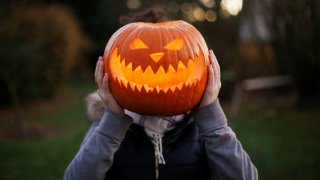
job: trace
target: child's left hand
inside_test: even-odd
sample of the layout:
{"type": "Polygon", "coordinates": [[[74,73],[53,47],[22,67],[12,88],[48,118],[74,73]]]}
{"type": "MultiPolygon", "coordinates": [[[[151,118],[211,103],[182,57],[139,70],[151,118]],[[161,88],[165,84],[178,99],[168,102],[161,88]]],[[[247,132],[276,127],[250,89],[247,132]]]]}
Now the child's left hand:
{"type": "Polygon", "coordinates": [[[206,106],[210,104],[218,98],[218,95],[221,87],[220,72],[220,67],[216,58],[212,50],[209,51],[209,56],[210,64],[208,67],[208,79],[206,89],[200,103],[200,107],[202,107],[206,106]]]}

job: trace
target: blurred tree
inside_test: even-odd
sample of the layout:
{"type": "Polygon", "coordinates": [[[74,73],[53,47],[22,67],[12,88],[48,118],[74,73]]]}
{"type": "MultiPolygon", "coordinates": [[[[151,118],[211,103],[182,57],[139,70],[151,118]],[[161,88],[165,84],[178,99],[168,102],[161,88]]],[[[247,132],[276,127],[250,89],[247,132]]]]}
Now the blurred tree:
{"type": "Polygon", "coordinates": [[[81,23],[81,25],[85,31],[89,34],[96,45],[92,52],[89,61],[90,67],[93,71],[97,60],[98,56],[103,54],[105,46],[108,40],[111,36],[121,25],[119,22],[119,17],[124,14],[128,14],[128,9],[126,5],[126,0],[102,0],[88,1],[66,0],[26,0],[34,3],[41,3],[45,2],[49,4],[54,3],[58,3],[71,8],[76,14],[81,23]]]}
{"type": "Polygon", "coordinates": [[[61,6],[56,5],[44,6],[46,5],[28,6],[24,4],[9,4],[1,4],[1,8],[5,7],[7,12],[2,14],[0,20],[0,82],[3,88],[0,89],[0,99],[1,105],[12,103],[18,114],[19,104],[20,101],[34,98],[50,96],[54,94],[59,86],[65,81],[75,64],[81,62],[85,56],[86,52],[90,50],[92,43],[81,30],[77,20],[69,10],[61,6]]]}
{"type": "MultiPolygon", "coordinates": [[[[268,40],[273,48],[274,53],[278,66],[279,74],[291,74],[295,80],[295,84],[297,87],[299,93],[298,106],[302,107],[309,106],[320,106],[320,22],[320,0],[299,0],[295,1],[285,0],[281,1],[273,0],[261,0],[263,1],[246,0],[247,7],[246,12],[246,18],[255,21],[254,26],[255,29],[262,29],[271,35],[268,40]],[[259,21],[257,21],[257,17],[259,17],[259,21]]],[[[255,34],[255,41],[259,44],[261,39],[259,35],[255,34]]],[[[250,31],[254,33],[258,31],[250,31]]]]}
{"type": "Polygon", "coordinates": [[[272,34],[272,44],[274,48],[279,67],[281,73],[288,73],[292,74],[296,81],[299,92],[299,97],[298,106],[307,106],[320,105],[320,27],[320,0],[298,0],[293,2],[288,0],[281,1],[273,0],[271,4],[266,8],[270,7],[271,12],[270,16],[267,16],[268,24],[272,34]]]}
{"type": "Polygon", "coordinates": [[[239,45],[240,57],[239,70],[240,68],[239,79],[254,78],[264,76],[271,76],[278,75],[278,66],[276,61],[274,57],[274,53],[273,48],[270,43],[271,40],[269,31],[267,30],[267,26],[262,12],[264,12],[262,7],[260,1],[256,1],[246,0],[244,3],[243,13],[241,15],[239,30],[240,41],[239,45]]]}

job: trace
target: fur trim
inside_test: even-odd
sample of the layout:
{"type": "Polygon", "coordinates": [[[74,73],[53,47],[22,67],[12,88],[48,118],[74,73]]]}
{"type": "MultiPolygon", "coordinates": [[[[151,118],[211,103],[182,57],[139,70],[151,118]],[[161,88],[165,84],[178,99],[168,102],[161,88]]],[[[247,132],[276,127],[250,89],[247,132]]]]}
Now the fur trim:
{"type": "Polygon", "coordinates": [[[87,95],[85,99],[86,107],[87,110],[86,111],[88,118],[91,121],[98,121],[102,118],[104,111],[104,107],[105,109],[103,102],[102,103],[101,98],[99,95],[97,91],[96,91],[87,95]]]}

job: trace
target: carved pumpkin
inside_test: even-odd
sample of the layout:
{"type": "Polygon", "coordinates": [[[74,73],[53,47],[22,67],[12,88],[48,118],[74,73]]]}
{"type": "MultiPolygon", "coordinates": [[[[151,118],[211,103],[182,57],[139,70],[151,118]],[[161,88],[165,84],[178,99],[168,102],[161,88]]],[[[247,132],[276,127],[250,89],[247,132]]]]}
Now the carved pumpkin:
{"type": "Polygon", "coordinates": [[[116,31],[107,44],[104,55],[105,69],[109,76],[110,90],[116,100],[122,107],[135,112],[146,115],[155,115],[170,116],[184,113],[190,110],[198,104],[206,87],[207,75],[207,67],[209,63],[208,56],[208,48],[202,36],[193,26],[186,22],[182,21],[170,21],[161,23],[147,23],[141,22],[128,24],[116,31]]]}

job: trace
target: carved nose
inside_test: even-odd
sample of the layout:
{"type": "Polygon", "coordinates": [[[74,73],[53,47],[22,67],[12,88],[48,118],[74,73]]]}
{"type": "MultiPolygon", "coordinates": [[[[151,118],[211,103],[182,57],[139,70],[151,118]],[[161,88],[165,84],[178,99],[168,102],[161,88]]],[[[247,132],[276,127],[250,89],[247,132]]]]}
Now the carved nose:
{"type": "Polygon", "coordinates": [[[156,62],[157,62],[163,57],[164,53],[162,52],[156,52],[158,53],[154,53],[150,54],[151,59],[156,62]]]}

